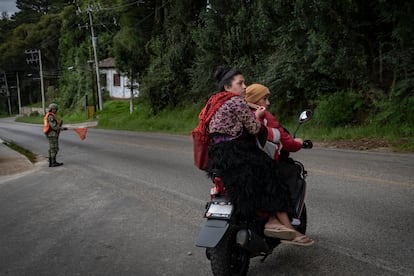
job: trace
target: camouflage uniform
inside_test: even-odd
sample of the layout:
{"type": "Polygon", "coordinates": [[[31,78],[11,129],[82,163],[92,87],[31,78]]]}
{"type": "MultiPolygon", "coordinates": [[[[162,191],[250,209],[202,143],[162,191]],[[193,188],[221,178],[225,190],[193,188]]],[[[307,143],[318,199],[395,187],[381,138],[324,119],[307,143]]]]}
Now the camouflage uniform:
{"type": "MultiPolygon", "coordinates": [[[[60,132],[62,128],[62,122],[59,121],[55,115],[48,113],[47,118],[47,119],[49,126],[49,130],[46,134],[46,136],[49,142],[49,151],[48,149],[49,157],[49,167],[53,167],[63,165],[63,163],[60,163],[56,161],[56,156],[59,150],[59,140],[58,142],[60,132]]],[[[53,108],[57,110],[57,106],[56,104],[52,104],[50,105],[49,106],[49,112],[51,112],[53,108]]]]}

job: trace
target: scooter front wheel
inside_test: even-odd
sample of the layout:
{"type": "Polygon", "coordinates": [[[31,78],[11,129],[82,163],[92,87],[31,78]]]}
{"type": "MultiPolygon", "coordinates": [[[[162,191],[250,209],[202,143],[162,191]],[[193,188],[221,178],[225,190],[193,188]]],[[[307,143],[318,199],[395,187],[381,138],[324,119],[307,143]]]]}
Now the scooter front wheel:
{"type": "Polygon", "coordinates": [[[212,271],[214,276],[242,276],[246,275],[249,267],[250,261],[250,255],[248,251],[239,246],[236,242],[237,229],[231,227],[216,247],[210,251],[210,258],[212,271]]]}

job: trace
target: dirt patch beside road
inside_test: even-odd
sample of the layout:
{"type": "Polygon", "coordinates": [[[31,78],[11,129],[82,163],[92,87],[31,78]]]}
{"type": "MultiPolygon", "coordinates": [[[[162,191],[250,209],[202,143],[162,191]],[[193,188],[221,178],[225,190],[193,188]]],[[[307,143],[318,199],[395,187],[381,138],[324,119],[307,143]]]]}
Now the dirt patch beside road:
{"type": "Polygon", "coordinates": [[[385,140],[377,139],[362,138],[360,139],[345,140],[326,142],[316,142],[315,145],[322,147],[337,148],[357,150],[368,150],[372,151],[391,152],[395,151],[390,143],[385,140]]]}

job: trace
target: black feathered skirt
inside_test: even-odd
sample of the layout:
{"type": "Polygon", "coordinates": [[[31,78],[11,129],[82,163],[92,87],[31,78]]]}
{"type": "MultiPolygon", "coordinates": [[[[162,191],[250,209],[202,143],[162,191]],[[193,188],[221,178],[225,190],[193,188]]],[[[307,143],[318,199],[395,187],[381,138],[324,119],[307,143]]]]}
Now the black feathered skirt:
{"type": "Polygon", "coordinates": [[[288,189],[283,185],[279,179],[275,162],[252,141],[235,139],[210,145],[208,153],[209,157],[207,172],[210,178],[214,178],[214,173],[218,173],[221,177],[225,187],[235,207],[237,214],[248,217],[254,216],[258,211],[273,214],[277,212],[289,212],[291,209],[288,189]]]}

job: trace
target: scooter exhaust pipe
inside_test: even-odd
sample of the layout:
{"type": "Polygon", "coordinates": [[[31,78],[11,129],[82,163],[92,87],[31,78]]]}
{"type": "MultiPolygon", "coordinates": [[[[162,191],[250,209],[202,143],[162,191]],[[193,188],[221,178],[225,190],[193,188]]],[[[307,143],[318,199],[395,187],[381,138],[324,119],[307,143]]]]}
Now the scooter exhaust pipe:
{"type": "Polygon", "coordinates": [[[258,235],[252,231],[247,229],[242,229],[238,231],[236,238],[236,243],[240,245],[240,246],[248,251],[254,256],[251,257],[267,254],[269,250],[269,247],[266,242],[264,238],[258,235]]]}

